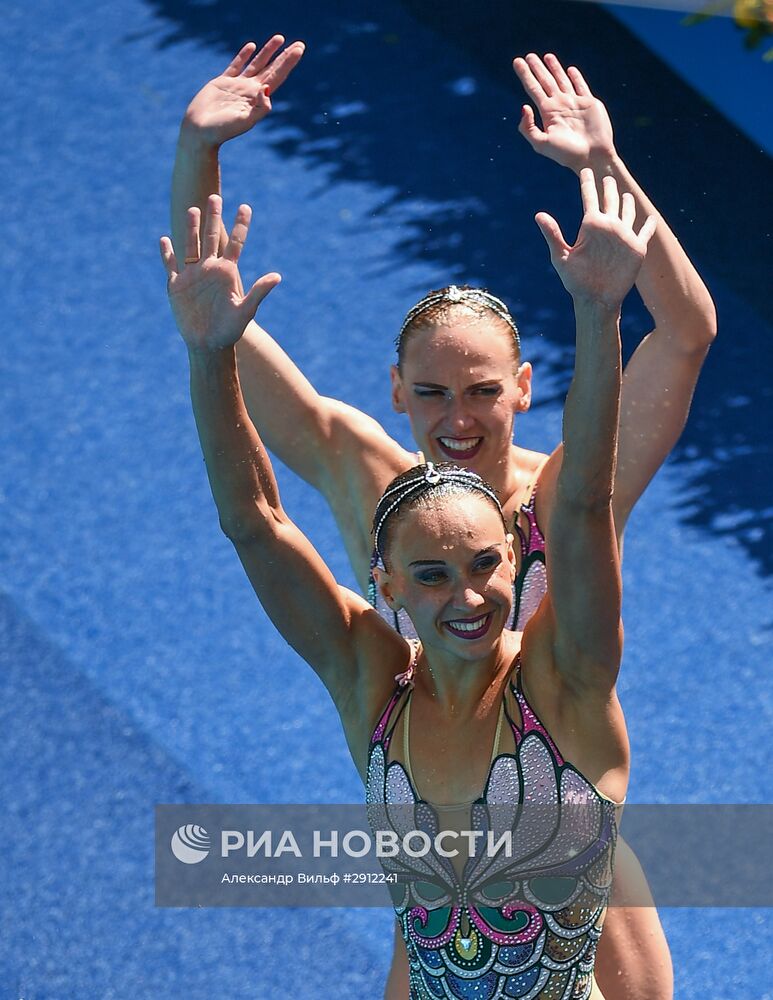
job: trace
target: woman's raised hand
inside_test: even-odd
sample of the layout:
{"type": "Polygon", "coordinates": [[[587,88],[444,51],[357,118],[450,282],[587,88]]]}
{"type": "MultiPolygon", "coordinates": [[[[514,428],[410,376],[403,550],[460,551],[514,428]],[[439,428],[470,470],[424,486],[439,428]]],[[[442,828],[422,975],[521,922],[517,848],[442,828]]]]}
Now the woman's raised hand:
{"type": "Polygon", "coordinates": [[[189,351],[210,353],[232,346],[239,340],[263,299],[281,280],[281,276],[274,272],[263,275],[244,296],[237,264],[250,227],[251,209],[246,203],[240,206],[227,244],[222,256],[217,256],[221,227],[222,200],[219,195],[211,195],[208,201],[203,236],[200,236],[200,210],[192,207],[188,213],[184,268],[180,269],[170,238],[161,237],[160,250],[168,278],[168,294],[176,322],[189,351]]]}
{"type": "Polygon", "coordinates": [[[285,48],[283,35],[275,35],[256,53],[256,43],[246,43],[222,74],[207,83],[195,96],[188,107],[183,120],[183,129],[196,135],[199,140],[209,145],[216,146],[247,131],[271,111],[271,96],[284,82],[303,56],[306,47],[298,40],[285,48]]]}
{"type": "Polygon", "coordinates": [[[543,60],[532,52],[524,58],[519,57],[514,60],[513,67],[527,93],[537,107],[542,124],[542,129],[536,124],[534,110],[530,105],[523,105],[519,130],[535,151],[579,173],[583,167],[592,166],[597,157],[608,159],[615,155],[612,125],[604,104],[593,95],[579,70],[573,66],[565,70],[555,55],[546,54],[543,60]]]}
{"type": "Polygon", "coordinates": [[[565,287],[576,302],[587,302],[618,310],[634,283],[647,251],[647,246],[656,228],[656,217],[649,216],[637,234],[634,229],[636,211],[633,196],[625,192],[621,199],[615,179],[606,175],[602,182],[603,195],[600,203],[594,172],[587,167],[580,171],[580,185],[584,214],[576,242],[572,247],[565,240],[555,219],[545,213],[539,213],[535,219],[550,249],[551,260],[565,287]]]}

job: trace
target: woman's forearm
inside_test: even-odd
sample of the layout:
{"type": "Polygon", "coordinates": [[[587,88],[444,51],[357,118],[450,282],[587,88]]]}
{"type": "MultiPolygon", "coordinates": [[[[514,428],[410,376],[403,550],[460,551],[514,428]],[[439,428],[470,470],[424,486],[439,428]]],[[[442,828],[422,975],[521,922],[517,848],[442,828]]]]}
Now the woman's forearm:
{"type": "Polygon", "coordinates": [[[223,531],[234,541],[259,534],[262,526],[281,513],[277,484],[265,450],[246,410],[240,387],[234,349],[230,347],[219,351],[205,352],[189,351],[191,400],[207,472],[223,531]]]}
{"type": "Polygon", "coordinates": [[[621,193],[628,192],[633,196],[636,207],[636,226],[640,227],[649,215],[658,218],[657,229],[649,244],[647,255],[637,278],[636,285],[659,333],[673,342],[673,346],[685,352],[705,352],[716,336],[716,310],[707,288],[673,232],[618,154],[596,153],[591,159],[590,165],[597,177],[614,176],[621,193]]]}
{"type": "MultiPolygon", "coordinates": [[[[185,247],[185,239],[188,209],[192,206],[199,206],[203,217],[210,194],[220,194],[219,147],[208,142],[195,130],[189,128],[183,120],[180,131],[173,170],[171,186],[171,216],[172,240],[175,247],[185,247]]],[[[224,229],[221,236],[220,252],[228,239],[224,229]]]]}
{"type": "Polygon", "coordinates": [[[622,370],[620,354],[619,309],[607,304],[586,299],[574,299],[577,329],[575,367],[563,414],[563,435],[564,455],[557,487],[565,498],[586,507],[599,507],[609,503],[612,495],[614,479],[622,370]]]}

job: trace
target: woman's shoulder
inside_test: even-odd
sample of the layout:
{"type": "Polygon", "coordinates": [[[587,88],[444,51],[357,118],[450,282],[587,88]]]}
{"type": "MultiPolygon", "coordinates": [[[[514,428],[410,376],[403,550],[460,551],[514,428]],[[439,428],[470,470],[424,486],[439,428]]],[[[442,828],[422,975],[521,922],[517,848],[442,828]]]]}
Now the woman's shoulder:
{"type": "Polygon", "coordinates": [[[537,473],[542,466],[552,453],[547,453],[523,448],[513,444],[514,457],[519,469],[524,472],[533,474],[537,473]]]}
{"type": "Polygon", "coordinates": [[[532,504],[539,525],[545,525],[548,520],[557,478],[561,465],[563,448],[560,444],[550,454],[514,447],[517,454],[516,459],[522,472],[522,484],[518,498],[521,504],[532,504]]]}
{"type": "Polygon", "coordinates": [[[516,487],[504,504],[506,515],[511,510],[518,510],[524,504],[529,503],[540,481],[543,471],[550,461],[551,455],[513,445],[512,454],[516,472],[516,487]]]}
{"type": "Polygon", "coordinates": [[[396,632],[369,605],[363,609],[357,627],[361,632],[359,665],[356,682],[337,705],[346,736],[358,769],[363,774],[370,738],[386,705],[395,692],[410,685],[415,652],[414,645],[396,632]]]}

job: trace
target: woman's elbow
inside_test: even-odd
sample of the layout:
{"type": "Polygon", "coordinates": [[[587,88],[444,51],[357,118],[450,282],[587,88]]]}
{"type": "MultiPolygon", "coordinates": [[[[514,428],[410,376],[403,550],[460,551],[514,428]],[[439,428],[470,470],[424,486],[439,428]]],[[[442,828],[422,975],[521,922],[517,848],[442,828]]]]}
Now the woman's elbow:
{"type": "Polygon", "coordinates": [[[249,544],[255,544],[273,537],[277,519],[271,510],[263,511],[260,506],[256,505],[242,510],[219,511],[219,523],[221,531],[236,547],[249,544]]]}
{"type": "Polygon", "coordinates": [[[707,289],[703,287],[703,293],[695,304],[689,327],[687,340],[693,346],[695,350],[704,353],[711,347],[717,335],[718,323],[716,307],[707,289]]]}

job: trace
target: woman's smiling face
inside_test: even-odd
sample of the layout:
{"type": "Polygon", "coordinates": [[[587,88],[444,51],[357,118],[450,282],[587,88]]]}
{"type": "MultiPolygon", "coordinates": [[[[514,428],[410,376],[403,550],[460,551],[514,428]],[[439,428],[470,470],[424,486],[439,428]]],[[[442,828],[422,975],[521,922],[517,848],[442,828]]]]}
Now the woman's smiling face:
{"type": "Polygon", "coordinates": [[[513,437],[514,414],[528,409],[531,389],[531,366],[526,363],[519,366],[515,358],[512,333],[503,323],[474,315],[464,308],[455,308],[448,325],[426,327],[413,332],[405,348],[401,370],[394,366],[392,372],[393,405],[397,411],[407,413],[415,440],[427,459],[435,462],[450,461],[478,472],[485,479],[496,482],[503,465],[508,459],[513,437]]]}
{"type": "Polygon", "coordinates": [[[407,510],[394,523],[388,554],[388,570],[378,573],[389,606],[405,608],[424,646],[438,648],[460,659],[479,659],[490,651],[506,626],[512,607],[512,586],[515,570],[512,536],[506,535],[501,516],[491,501],[475,492],[440,496],[433,502],[407,510]]]}

